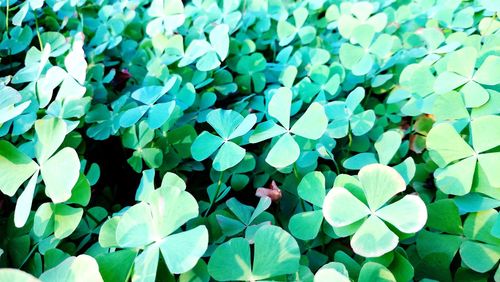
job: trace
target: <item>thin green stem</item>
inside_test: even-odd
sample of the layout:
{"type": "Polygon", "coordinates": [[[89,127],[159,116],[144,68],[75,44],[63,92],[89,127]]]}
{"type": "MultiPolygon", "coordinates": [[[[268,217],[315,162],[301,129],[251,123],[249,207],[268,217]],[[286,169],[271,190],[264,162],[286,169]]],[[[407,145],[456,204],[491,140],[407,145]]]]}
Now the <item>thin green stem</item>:
{"type": "Polygon", "coordinates": [[[43,51],[43,44],[41,38],[41,36],[39,30],[38,18],[36,14],[37,13],[34,13],[35,21],[36,31],[40,47],[40,51],[43,51]]]}
{"type": "Polygon", "coordinates": [[[205,212],[204,217],[208,217],[207,216],[211,208],[215,202],[219,193],[220,188],[222,183],[223,171],[221,171],[217,184],[217,187],[215,192],[214,197],[215,198],[211,199],[210,204],[206,211],[205,212]]]}
{"type": "Polygon", "coordinates": [[[10,0],[7,0],[6,9],[6,16],[5,21],[6,29],[7,35],[9,31],[9,14],[10,4],[10,0]]]}

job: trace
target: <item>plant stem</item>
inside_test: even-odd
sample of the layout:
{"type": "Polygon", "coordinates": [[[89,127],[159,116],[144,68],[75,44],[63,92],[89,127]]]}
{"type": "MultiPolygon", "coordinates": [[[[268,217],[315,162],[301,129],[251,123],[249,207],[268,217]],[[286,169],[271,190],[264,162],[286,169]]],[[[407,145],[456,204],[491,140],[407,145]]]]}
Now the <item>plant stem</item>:
{"type": "Polygon", "coordinates": [[[217,186],[213,200],[210,201],[210,205],[209,206],[205,212],[204,217],[207,217],[208,213],[213,205],[216,201],[220,188],[220,187],[222,183],[223,171],[221,171],[217,184],[217,186]]]}
{"type": "Polygon", "coordinates": [[[39,31],[38,18],[36,14],[36,12],[34,12],[35,21],[36,31],[40,47],[40,51],[43,51],[43,44],[41,38],[40,32],[39,31]]]}

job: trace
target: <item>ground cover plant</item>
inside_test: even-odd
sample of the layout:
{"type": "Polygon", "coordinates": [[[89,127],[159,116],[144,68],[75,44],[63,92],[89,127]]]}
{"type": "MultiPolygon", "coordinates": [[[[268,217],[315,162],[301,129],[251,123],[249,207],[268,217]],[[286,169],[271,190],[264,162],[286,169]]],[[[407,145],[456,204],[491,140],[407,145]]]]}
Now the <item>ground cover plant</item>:
{"type": "Polygon", "coordinates": [[[271,0],[0,0],[0,281],[200,281],[362,281],[500,281],[500,28],[500,0],[400,0],[345,1],[333,0],[280,1],[271,0]]]}

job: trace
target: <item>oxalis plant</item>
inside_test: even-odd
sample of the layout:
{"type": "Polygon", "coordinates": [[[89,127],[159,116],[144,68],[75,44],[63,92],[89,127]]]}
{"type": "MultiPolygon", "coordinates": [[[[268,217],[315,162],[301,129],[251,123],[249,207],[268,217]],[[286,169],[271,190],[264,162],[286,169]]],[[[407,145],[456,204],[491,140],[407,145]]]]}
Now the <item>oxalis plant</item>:
{"type": "Polygon", "coordinates": [[[291,1],[267,0],[0,0],[0,281],[111,281],[200,281],[302,281],[306,282],[355,281],[500,281],[500,76],[500,2],[495,0],[460,1],[322,0],[291,1]]]}

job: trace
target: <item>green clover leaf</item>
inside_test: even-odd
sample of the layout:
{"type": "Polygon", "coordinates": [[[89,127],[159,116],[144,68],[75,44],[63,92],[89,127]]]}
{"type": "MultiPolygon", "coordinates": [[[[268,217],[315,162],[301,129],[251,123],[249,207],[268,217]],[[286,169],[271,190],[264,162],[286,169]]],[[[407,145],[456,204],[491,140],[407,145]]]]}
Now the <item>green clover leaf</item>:
{"type": "Polygon", "coordinates": [[[251,254],[250,245],[246,238],[234,238],[218,246],[212,255],[208,264],[208,271],[213,278],[219,281],[250,281],[265,280],[268,278],[281,275],[294,273],[298,270],[299,266],[300,251],[296,241],[285,231],[279,227],[275,226],[263,226],[258,229],[254,236],[254,250],[253,263],[251,263],[251,254]]]}
{"type": "Polygon", "coordinates": [[[322,105],[316,102],[311,104],[302,116],[301,116],[290,129],[290,114],[292,103],[292,93],[290,89],[285,87],[281,87],[275,91],[268,104],[268,111],[269,115],[277,120],[281,126],[271,120],[258,124],[258,125],[249,139],[250,143],[257,143],[270,138],[281,136],[273,146],[266,157],[266,162],[272,166],[278,168],[282,168],[292,164],[298,159],[300,152],[299,146],[291,134],[294,134],[312,140],[316,140],[320,138],[326,130],[327,122],[327,118],[322,105]]]}
{"type": "Polygon", "coordinates": [[[483,85],[488,86],[495,85],[500,83],[500,77],[495,70],[500,61],[500,57],[492,55],[485,58],[476,71],[477,57],[477,50],[472,47],[465,47],[448,55],[448,58],[446,71],[440,73],[435,82],[434,87],[435,92],[439,94],[448,92],[461,87],[459,91],[463,96],[466,107],[478,107],[486,103],[489,99],[489,95],[483,85]]]}
{"type": "Polygon", "coordinates": [[[470,123],[472,147],[464,141],[457,131],[451,125],[444,123],[433,126],[428,135],[426,143],[432,159],[439,167],[434,173],[436,186],[446,194],[459,195],[464,195],[470,192],[473,185],[474,176],[477,168],[478,174],[478,180],[482,184],[477,186],[476,191],[483,191],[488,194],[487,190],[477,190],[478,189],[487,189],[487,187],[498,187],[500,184],[500,179],[495,171],[500,167],[499,158],[499,153],[488,151],[499,145],[500,127],[500,117],[491,115],[474,118],[470,123]]]}
{"type": "Polygon", "coordinates": [[[217,109],[211,111],[207,116],[207,121],[215,130],[219,136],[214,135],[206,131],[203,132],[196,138],[191,147],[191,152],[194,159],[198,161],[203,161],[212,155],[217,151],[214,157],[213,166],[216,171],[223,171],[235,166],[244,158],[246,150],[230,140],[240,137],[248,133],[254,125],[256,121],[255,113],[248,115],[244,118],[237,112],[230,110],[225,110],[217,109]]]}
{"type": "Polygon", "coordinates": [[[327,115],[332,121],[328,126],[327,132],[334,138],[341,138],[347,136],[350,128],[354,136],[360,136],[366,134],[374,125],[376,116],[373,110],[368,110],[364,111],[360,106],[361,101],[365,98],[365,92],[363,88],[357,86],[347,97],[345,101],[333,101],[325,105],[325,110],[327,115]]]}
{"type": "Polygon", "coordinates": [[[104,247],[139,248],[144,249],[134,260],[136,270],[132,280],[143,280],[154,279],[159,258],[161,252],[169,271],[176,274],[185,272],[193,268],[205,251],[208,244],[208,232],[205,226],[201,226],[185,231],[175,232],[190,219],[195,218],[198,214],[198,204],[192,195],[185,191],[186,187],[182,179],[173,174],[168,174],[163,178],[162,185],[157,189],[147,188],[142,190],[139,198],[144,200],[129,208],[121,214],[114,216],[104,224],[99,235],[99,242],[104,247]]]}
{"type": "Polygon", "coordinates": [[[418,231],[424,226],[427,219],[427,211],[423,202],[418,196],[408,195],[393,203],[385,205],[394,195],[405,190],[407,185],[397,171],[384,165],[372,164],[362,168],[358,175],[362,192],[366,201],[355,194],[345,187],[334,187],[327,193],[323,206],[323,214],[327,222],[334,228],[346,228],[353,225],[357,227],[353,230],[354,235],[351,240],[351,246],[357,254],[367,257],[378,257],[394,249],[398,242],[398,236],[388,228],[384,220],[402,232],[407,233],[414,233],[418,231]]]}
{"type": "Polygon", "coordinates": [[[297,188],[297,193],[301,199],[311,204],[313,207],[311,211],[304,210],[303,212],[295,214],[290,218],[289,229],[292,235],[297,238],[303,240],[311,240],[317,237],[323,221],[323,215],[322,208],[326,192],[325,189],[325,178],[321,172],[311,172],[303,177],[297,188]]]}

